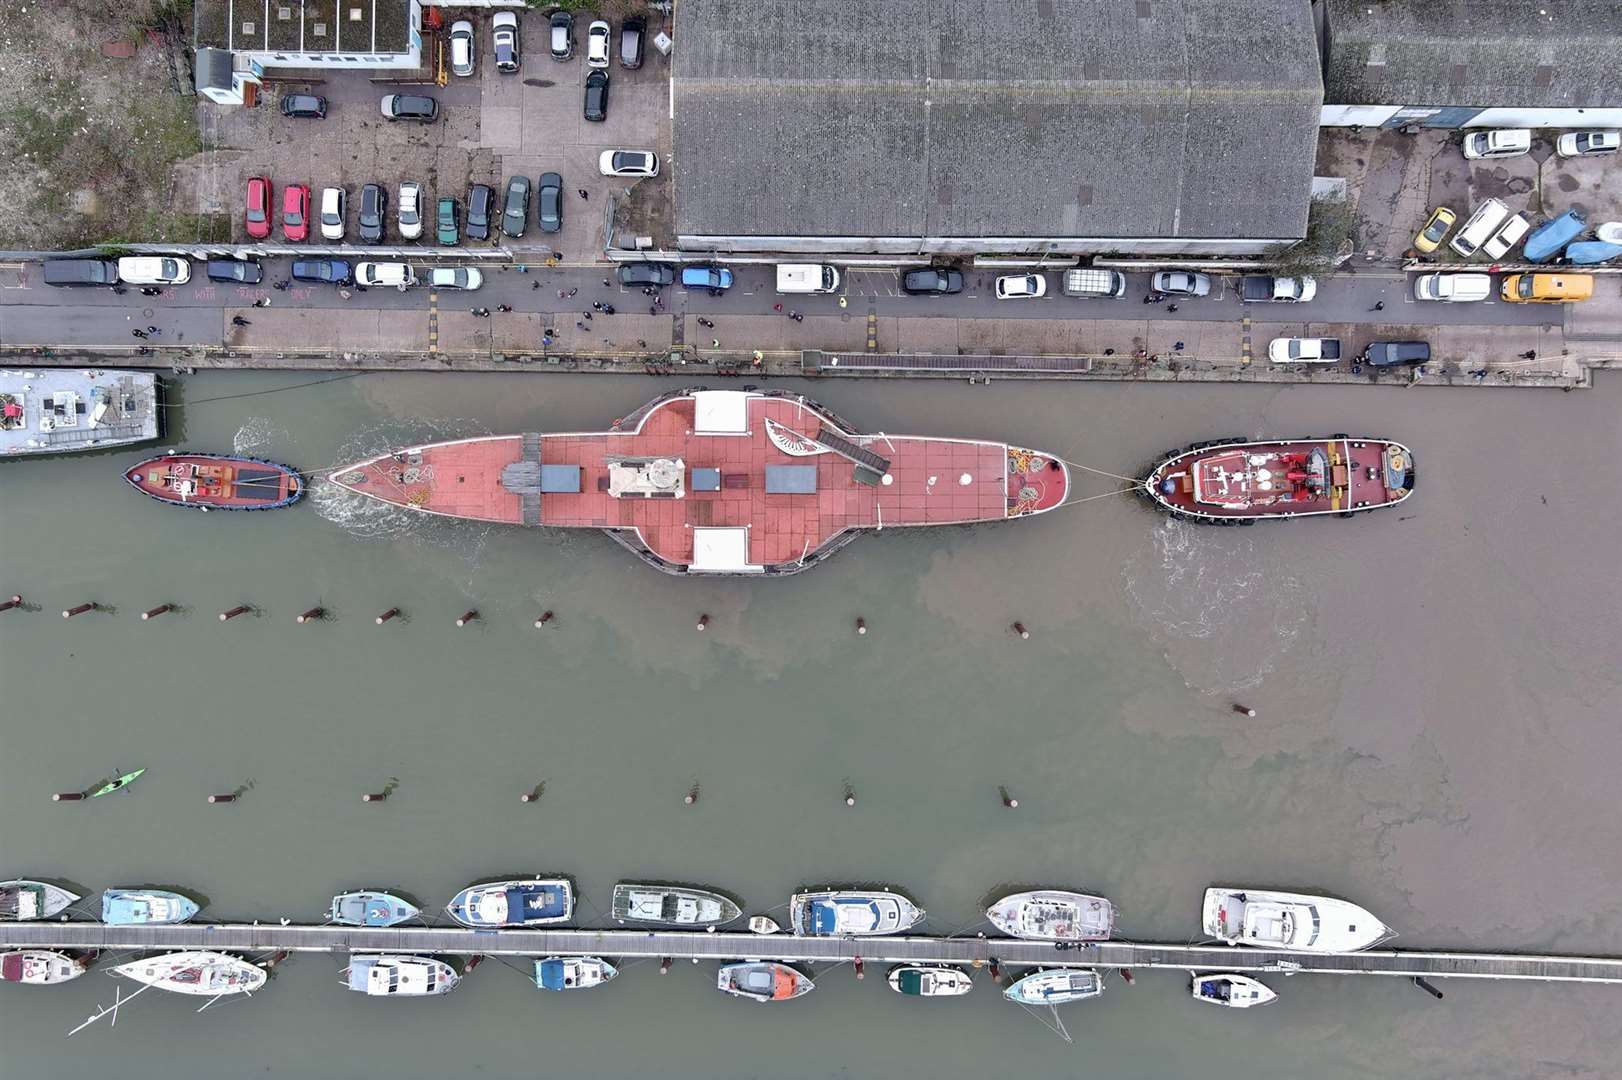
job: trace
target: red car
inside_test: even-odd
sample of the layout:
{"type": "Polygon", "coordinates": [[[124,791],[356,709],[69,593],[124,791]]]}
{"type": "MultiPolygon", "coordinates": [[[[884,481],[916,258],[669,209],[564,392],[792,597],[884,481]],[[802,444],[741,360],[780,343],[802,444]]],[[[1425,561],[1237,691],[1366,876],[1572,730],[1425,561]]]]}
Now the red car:
{"type": "Polygon", "coordinates": [[[285,187],[282,208],[282,224],[285,241],[300,242],[308,240],[311,202],[311,188],[306,185],[296,184],[285,187]]]}
{"type": "Polygon", "coordinates": [[[271,233],[270,208],[272,204],[272,183],[267,177],[251,177],[247,184],[245,222],[247,235],[254,239],[264,239],[269,237],[271,233]]]}

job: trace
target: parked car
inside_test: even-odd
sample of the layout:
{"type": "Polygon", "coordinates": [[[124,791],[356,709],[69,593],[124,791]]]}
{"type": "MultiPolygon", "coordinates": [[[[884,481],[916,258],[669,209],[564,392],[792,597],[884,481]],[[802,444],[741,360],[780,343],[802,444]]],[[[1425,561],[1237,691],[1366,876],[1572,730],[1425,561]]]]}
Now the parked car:
{"type": "Polygon", "coordinates": [[[359,240],[364,243],[381,244],[384,239],[388,200],[386,190],[379,184],[368,184],[363,187],[357,219],[359,240]]]}
{"type": "Polygon", "coordinates": [[[583,116],[587,121],[600,122],[606,120],[610,78],[606,71],[599,69],[594,69],[587,75],[585,83],[583,116]]]}
{"type": "Polygon", "coordinates": [[[663,287],[673,283],[675,276],[674,268],[667,264],[651,262],[623,263],[617,267],[617,276],[621,285],[638,287],[647,286],[663,287]]]}
{"type": "MultiPolygon", "coordinates": [[[[1500,298],[1507,302],[1518,303],[1563,303],[1584,301],[1592,296],[1594,276],[1587,274],[1530,273],[1505,276],[1500,286],[1500,298]]],[[[120,272],[122,275],[124,260],[120,260],[120,272]]]]}
{"type": "Polygon", "coordinates": [[[490,235],[490,219],[494,201],[494,190],[487,185],[477,184],[471,187],[468,195],[466,225],[466,235],[470,240],[481,241],[488,240],[490,235]]]}
{"type": "Polygon", "coordinates": [[[1430,349],[1428,343],[1416,341],[1392,341],[1390,342],[1372,342],[1368,344],[1362,356],[1364,362],[1376,367],[1391,366],[1408,363],[1422,363],[1430,361],[1430,349]]]}
{"type": "Polygon", "coordinates": [[[280,98],[279,107],[282,116],[290,118],[301,118],[322,119],[326,117],[327,101],[323,96],[307,94],[285,94],[280,98]]]}
{"type": "Polygon", "coordinates": [[[436,232],[437,242],[443,246],[456,246],[459,242],[459,209],[455,198],[443,197],[437,200],[436,215],[436,232]]]}
{"type": "Polygon", "coordinates": [[[1585,218],[1575,211],[1567,211],[1537,227],[1527,236],[1521,258],[1527,262],[1547,262],[1557,257],[1566,246],[1586,232],[1588,226],[1585,218]]]}
{"type": "Polygon", "coordinates": [[[586,63],[591,68],[605,68],[609,66],[610,55],[611,27],[607,21],[597,20],[589,24],[586,63]]]}
{"type": "Polygon", "coordinates": [[[563,223],[562,217],[563,193],[561,175],[555,172],[547,172],[539,178],[537,197],[537,219],[542,232],[555,233],[560,231],[563,223]]]}
{"type": "Polygon", "coordinates": [[[339,242],[344,238],[346,214],[346,192],[342,188],[328,187],[323,189],[320,213],[320,226],[322,238],[339,242]]]}
{"type": "Polygon", "coordinates": [[[423,95],[403,95],[397,94],[385,96],[381,103],[381,111],[384,118],[393,121],[401,120],[428,123],[434,122],[438,117],[438,105],[436,99],[423,95]]]}
{"type": "Polygon", "coordinates": [[[1156,292],[1171,295],[1202,297],[1209,295],[1212,283],[1208,275],[1195,272],[1171,271],[1155,273],[1151,279],[1151,289],[1156,292]]]}
{"type": "Polygon", "coordinates": [[[1269,345],[1269,359],[1275,363],[1328,363],[1339,362],[1341,355],[1341,344],[1338,339],[1318,338],[1274,338],[1269,345]]]}
{"type": "Polygon", "coordinates": [[[1072,267],[1064,270],[1061,279],[1061,286],[1064,296],[1081,299],[1122,299],[1128,288],[1125,274],[1119,271],[1093,267],[1072,267]]]}
{"type": "Polygon", "coordinates": [[[527,226],[531,186],[530,180],[526,176],[518,175],[509,179],[506,189],[501,228],[506,235],[513,238],[521,238],[525,233],[527,226]]]}
{"type": "Polygon", "coordinates": [[[429,271],[428,284],[434,288],[472,290],[480,288],[482,284],[482,274],[479,269],[468,267],[434,267],[429,271]]]}
{"type": "Polygon", "coordinates": [[[1622,132],[1614,130],[1572,131],[1561,135],[1557,141],[1557,154],[1562,157],[1593,156],[1616,154],[1622,147],[1622,132]]]}
{"type": "Polygon", "coordinates": [[[1240,282],[1240,302],[1309,302],[1315,298],[1317,288],[1315,279],[1311,276],[1293,277],[1266,275],[1244,275],[1240,282]]]}
{"type": "Polygon", "coordinates": [[[450,64],[452,73],[459,77],[473,76],[475,69],[475,34],[472,22],[461,19],[452,25],[449,35],[450,64]]]}
{"type": "Polygon", "coordinates": [[[291,267],[291,276],[294,280],[339,285],[348,283],[351,279],[351,265],[344,259],[314,259],[312,260],[295,260],[291,267]]]}
{"type": "Polygon", "coordinates": [[[553,59],[559,61],[569,61],[572,57],[572,38],[573,16],[565,11],[556,11],[551,15],[549,23],[550,35],[550,52],[553,59]]]}
{"type": "Polygon", "coordinates": [[[249,237],[255,239],[264,239],[269,237],[271,232],[271,207],[273,203],[272,185],[269,178],[260,176],[249,178],[246,188],[244,219],[246,232],[249,237]]]}
{"type": "Polygon", "coordinates": [[[495,14],[492,18],[492,50],[497,71],[504,74],[517,73],[521,68],[521,46],[517,16],[513,12],[504,11],[495,14]]]}
{"type": "Polygon", "coordinates": [[[282,226],[284,239],[289,242],[304,242],[308,240],[309,234],[311,199],[311,190],[308,185],[296,184],[285,187],[282,203],[282,226]]]}
{"type": "Polygon", "coordinates": [[[730,269],[713,265],[687,265],[681,270],[680,281],[684,288],[708,290],[713,295],[719,295],[732,286],[734,278],[730,269]]]}
{"type": "Polygon", "coordinates": [[[1485,300],[1492,292],[1492,277],[1485,273],[1433,273],[1416,277],[1414,289],[1415,300],[1424,301],[1459,302],[1473,302],[1485,300]]]}
{"type": "Polygon", "coordinates": [[[190,268],[188,260],[182,258],[154,256],[121,257],[117,261],[118,276],[125,284],[144,285],[167,285],[182,284],[190,280],[190,268]]]}
{"type": "Polygon", "coordinates": [[[646,22],[641,16],[627,18],[622,25],[620,40],[620,65],[627,69],[635,69],[641,66],[644,58],[646,22]]]}
{"type": "Polygon", "coordinates": [[[1421,230],[1416,234],[1413,244],[1416,251],[1427,254],[1436,251],[1456,221],[1458,216],[1450,207],[1439,206],[1434,209],[1421,230]]]}
{"type": "Polygon", "coordinates": [[[107,259],[79,258],[47,258],[43,264],[43,279],[46,285],[57,287],[116,286],[120,283],[116,260],[107,259]]]}
{"type": "Polygon", "coordinates": [[[1525,236],[1530,227],[1530,222],[1524,213],[1517,213],[1508,218],[1488,240],[1479,249],[1490,259],[1495,260],[1502,258],[1506,254],[1525,236]]]}
{"type": "Polygon", "coordinates": [[[418,239],[422,234],[422,192],[420,184],[414,181],[405,181],[400,185],[397,218],[398,231],[403,239],[418,239]]]}
{"type": "Polygon", "coordinates": [[[1491,129],[1468,133],[1463,139],[1463,156],[1472,160],[1520,156],[1530,153],[1532,133],[1529,129],[1491,129]]]}
{"type": "Polygon", "coordinates": [[[1029,298],[1040,298],[1046,295],[1047,285],[1045,276],[1038,274],[1001,275],[996,279],[995,294],[997,299],[1002,300],[1029,298]]]}
{"type": "Polygon", "coordinates": [[[416,283],[415,275],[410,266],[402,262],[361,262],[355,266],[355,281],[358,285],[372,287],[393,287],[403,290],[416,283]]]}
{"type": "Polygon", "coordinates": [[[904,270],[901,279],[901,290],[908,295],[950,295],[960,293],[963,287],[963,276],[960,271],[948,268],[924,267],[915,267],[904,270]]]}
{"type": "Polygon", "coordinates": [[[205,270],[206,276],[210,281],[243,285],[259,284],[263,278],[263,270],[258,261],[228,258],[207,260],[205,270]]]}
{"type": "Polygon", "coordinates": [[[599,160],[600,173],[606,176],[637,177],[653,177],[659,174],[659,160],[655,152],[638,150],[610,150],[601,152],[599,160]]]}

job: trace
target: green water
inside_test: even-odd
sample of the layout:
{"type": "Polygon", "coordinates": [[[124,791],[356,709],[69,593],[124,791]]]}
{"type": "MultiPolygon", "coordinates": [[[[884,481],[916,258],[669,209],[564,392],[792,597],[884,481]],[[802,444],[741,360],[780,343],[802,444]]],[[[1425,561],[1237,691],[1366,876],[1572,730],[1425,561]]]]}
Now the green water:
{"type": "MultiPolygon", "coordinates": [[[[676,581],[649,570],[604,537],[409,520],[321,491],[288,512],[186,514],[139,497],[117,479],[140,451],[0,464],[0,588],[41,609],[0,613],[0,870],[83,885],[169,884],[208,900],[205,917],[318,920],[332,892],[361,884],[402,889],[434,909],[471,879],[539,871],[573,874],[593,918],[621,877],[708,882],[766,912],[804,883],[871,882],[901,886],[930,910],[930,930],[972,929],[988,896],[1013,883],[1081,887],[1114,897],[1128,938],[1196,939],[1200,891],[1210,883],[1318,887],[1362,902],[1404,933],[1400,945],[1619,951],[1613,763],[1622,751],[1617,535],[1618,383],[1579,394],[1332,388],[887,385],[851,382],[803,387],[867,430],[1007,438],[1111,472],[1133,473],[1165,448],[1217,435],[1365,431],[1409,440],[1419,461],[1419,494],[1398,512],[1253,530],[1191,530],[1119,495],[1010,525],[868,536],[808,574],[775,581],[676,581]],[[141,765],[149,770],[129,795],[58,805],[50,796],[141,765]],[[109,609],[63,621],[59,610],[88,600],[109,609]],[[319,604],[332,618],[301,628],[294,616],[319,604]],[[142,624],[138,613],[165,601],[183,609],[142,624]],[[235,805],[204,800],[252,781],[235,805]],[[255,610],[222,626],[216,614],[241,603],[255,610]],[[398,780],[382,806],[360,798],[398,780]]],[[[4,1075],[499,1076],[932,1077],[1014,1071],[1119,1077],[1612,1076],[1622,1070],[1617,989],[1448,984],[1441,1004],[1398,980],[1273,979],[1282,1001],[1250,1015],[1194,1005],[1177,974],[1147,973],[1063,1014],[1077,1042],[1068,1046],[982,983],[963,1000],[907,1001],[843,968],[819,973],[813,996],[764,1010],[713,992],[713,968],[634,963],[615,984],[581,995],[539,995],[519,973],[490,962],[445,1000],[376,1003],[340,988],[337,958],[297,956],[259,996],[192,1015],[195,1003],[155,993],[67,1043],[61,1037],[115,991],[99,969],[61,989],[0,988],[4,1075]]],[[[176,381],[170,445],[247,451],[316,470],[429,434],[600,428],[666,387],[653,379],[376,375],[287,390],[313,376],[208,374],[176,381]]]]}

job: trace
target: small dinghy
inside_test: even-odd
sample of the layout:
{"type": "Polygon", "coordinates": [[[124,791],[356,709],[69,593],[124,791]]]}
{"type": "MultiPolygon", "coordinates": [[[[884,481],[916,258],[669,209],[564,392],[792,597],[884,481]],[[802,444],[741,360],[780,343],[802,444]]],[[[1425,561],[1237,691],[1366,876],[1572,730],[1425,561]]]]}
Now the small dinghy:
{"type": "Polygon", "coordinates": [[[763,935],[774,934],[780,932],[782,928],[775,920],[768,916],[762,915],[751,916],[747,925],[750,932],[763,935]]]}
{"type": "Polygon", "coordinates": [[[186,922],[198,913],[200,907],[187,897],[171,891],[150,889],[109,889],[104,892],[102,899],[102,922],[108,925],[124,926],[174,924],[186,922]]]}
{"type": "Polygon", "coordinates": [[[1035,972],[1020,979],[1004,990],[1004,997],[1019,1004],[1040,1006],[1065,1004],[1097,997],[1103,992],[1103,983],[1097,972],[1090,969],[1053,969],[1035,972]]]}
{"type": "Polygon", "coordinates": [[[946,965],[904,964],[890,969],[887,978],[891,989],[905,996],[934,997],[953,997],[969,993],[974,987],[969,974],[958,968],[946,965]]]}
{"type": "Polygon", "coordinates": [[[79,895],[49,883],[25,879],[15,879],[0,883],[0,921],[34,921],[53,917],[81,899],[79,895]]]}
{"type": "Polygon", "coordinates": [[[1017,938],[1063,942],[1107,940],[1112,934],[1116,910],[1105,897],[1058,890],[1019,892],[1003,897],[986,910],[987,917],[998,930],[1017,938]]]}
{"type": "Polygon", "coordinates": [[[811,992],[816,986],[810,978],[789,965],[768,961],[750,961],[723,965],[718,972],[718,989],[727,994],[750,999],[761,1003],[790,1000],[811,992]]]}
{"type": "Polygon", "coordinates": [[[79,960],[61,952],[49,950],[21,950],[0,953],[0,980],[26,985],[54,985],[70,981],[82,975],[88,966],[87,961],[79,960]]]}
{"type": "Polygon", "coordinates": [[[825,937],[880,936],[902,933],[923,920],[926,913],[901,894],[887,891],[824,891],[793,894],[790,903],[789,924],[795,935],[825,937]]]}
{"type": "Polygon", "coordinates": [[[474,929],[552,925],[568,921],[572,917],[574,901],[571,882],[567,879],[518,879],[474,885],[458,893],[446,907],[446,911],[457,923],[474,929]]]}
{"type": "Polygon", "coordinates": [[[343,971],[345,984],[350,990],[378,997],[439,996],[451,992],[459,984],[460,976],[450,964],[432,957],[405,955],[352,955],[349,964],[343,971]]]}
{"type": "Polygon", "coordinates": [[[612,896],[611,913],[616,922],[685,927],[721,926],[741,917],[741,909],[733,901],[718,893],[701,889],[650,884],[619,883],[615,886],[612,896]]]}
{"type": "Polygon", "coordinates": [[[1191,981],[1191,993],[1195,1000],[1232,1008],[1246,1008],[1268,1004],[1278,999],[1276,992],[1256,979],[1243,975],[1224,973],[1194,974],[1191,981]]]}
{"type": "Polygon", "coordinates": [[[421,915],[420,909],[407,901],[387,892],[372,890],[356,890],[333,897],[328,920],[339,925],[380,928],[392,927],[421,915]]]}
{"type": "Polygon", "coordinates": [[[183,951],[138,960],[115,967],[114,972],[149,986],[168,991],[196,996],[218,997],[241,993],[250,993],[262,987],[268,977],[266,970],[234,955],[211,951],[183,951]]]}
{"type": "Polygon", "coordinates": [[[609,962],[601,958],[589,957],[552,957],[537,959],[534,963],[534,979],[538,989],[553,991],[566,991],[594,988],[612,979],[620,972],[609,962]]]}
{"type": "Polygon", "coordinates": [[[126,471],[124,477],[131,486],[158,501],[183,508],[206,510],[261,510],[285,507],[297,502],[305,492],[300,473],[288,466],[255,458],[203,453],[174,453],[148,459],[126,471]]]}

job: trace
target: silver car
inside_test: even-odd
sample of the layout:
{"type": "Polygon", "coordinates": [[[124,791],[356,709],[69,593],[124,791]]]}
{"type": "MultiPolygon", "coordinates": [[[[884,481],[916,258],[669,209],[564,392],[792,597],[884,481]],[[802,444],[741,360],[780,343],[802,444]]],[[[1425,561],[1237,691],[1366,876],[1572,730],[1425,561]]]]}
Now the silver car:
{"type": "Polygon", "coordinates": [[[473,76],[475,69],[475,34],[473,25],[470,21],[462,20],[453,24],[449,37],[451,71],[457,76],[464,77],[473,76]]]}
{"type": "Polygon", "coordinates": [[[1152,291],[1172,295],[1201,297],[1209,295],[1211,288],[1211,279],[1207,275],[1200,273],[1177,271],[1156,272],[1151,279],[1152,291]]]}
{"type": "Polygon", "coordinates": [[[398,230],[403,239],[418,239],[422,234],[422,193],[420,184],[414,181],[407,181],[400,183],[397,214],[398,230]]]}

